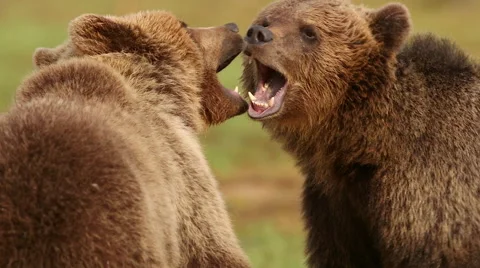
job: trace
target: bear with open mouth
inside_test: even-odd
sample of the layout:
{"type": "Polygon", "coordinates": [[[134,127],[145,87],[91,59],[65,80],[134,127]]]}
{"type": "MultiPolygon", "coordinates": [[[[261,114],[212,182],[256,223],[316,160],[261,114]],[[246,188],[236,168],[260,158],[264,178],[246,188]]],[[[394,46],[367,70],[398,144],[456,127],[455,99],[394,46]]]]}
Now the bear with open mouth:
{"type": "Polygon", "coordinates": [[[170,13],[162,11],[146,11],[124,16],[81,15],[70,23],[68,41],[55,49],[41,48],[35,52],[34,61],[38,69],[19,86],[14,106],[0,118],[0,267],[161,267],[248,268],[250,264],[235,235],[216,181],[203,154],[197,135],[210,126],[246,112],[248,105],[237,92],[225,88],[218,80],[217,73],[227,66],[244,48],[244,42],[236,24],[230,23],[219,27],[201,28],[189,27],[170,13]]]}
{"type": "Polygon", "coordinates": [[[295,158],[304,176],[303,211],[307,234],[308,267],[480,267],[480,139],[480,65],[449,40],[439,38],[431,34],[419,34],[408,38],[411,26],[410,15],[404,4],[392,3],[376,9],[355,5],[346,0],[280,0],[269,5],[262,10],[246,33],[243,83],[250,100],[248,116],[261,122],[266,130],[295,158]]]}

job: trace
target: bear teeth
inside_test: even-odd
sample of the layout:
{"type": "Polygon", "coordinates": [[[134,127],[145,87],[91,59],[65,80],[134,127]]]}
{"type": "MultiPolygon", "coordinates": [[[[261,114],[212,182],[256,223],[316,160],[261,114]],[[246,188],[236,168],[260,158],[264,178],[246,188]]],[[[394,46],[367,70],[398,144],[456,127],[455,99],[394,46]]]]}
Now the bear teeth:
{"type": "Polygon", "coordinates": [[[236,86],[234,90],[234,92],[239,93],[238,86],[236,86]]]}
{"type": "Polygon", "coordinates": [[[255,106],[265,108],[269,108],[274,106],[275,102],[275,98],[273,97],[271,97],[268,101],[268,102],[257,100],[257,98],[250,92],[248,92],[249,97],[251,101],[255,106]]]}
{"type": "Polygon", "coordinates": [[[259,101],[253,101],[253,104],[260,107],[265,108],[269,108],[269,104],[265,102],[259,101]]]}
{"type": "Polygon", "coordinates": [[[266,82],[262,88],[262,91],[265,92],[266,92],[267,89],[269,89],[269,84],[267,83],[266,82]]]}
{"type": "Polygon", "coordinates": [[[271,107],[273,107],[275,102],[273,101],[275,101],[273,96],[268,102],[268,106],[271,107]]]}
{"type": "Polygon", "coordinates": [[[255,96],[250,92],[248,92],[249,97],[252,102],[255,102],[257,100],[255,96]]]}

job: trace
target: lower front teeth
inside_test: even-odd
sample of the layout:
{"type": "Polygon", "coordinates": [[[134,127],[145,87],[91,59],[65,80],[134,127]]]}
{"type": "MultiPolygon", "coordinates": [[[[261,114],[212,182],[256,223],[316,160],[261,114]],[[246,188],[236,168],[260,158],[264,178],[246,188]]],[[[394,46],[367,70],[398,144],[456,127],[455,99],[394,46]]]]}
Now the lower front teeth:
{"type": "Polygon", "coordinates": [[[254,104],[258,106],[260,106],[264,108],[268,108],[270,106],[266,103],[261,101],[253,101],[254,104]]]}
{"type": "Polygon", "coordinates": [[[256,104],[254,105],[259,106],[265,108],[273,107],[275,102],[274,97],[270,98],[268,102],[257,100],[257,98],[250,92],[248,92],[249,97],[253,104],[256,104]]]}
{"type": "Polygon", "coordinates": [[[273,107],[274,105],[274,97],[272,97],[268,102],[268,103],[261,101],[252,101],[255,105],[260,106],[266,108],[273,107]]]}

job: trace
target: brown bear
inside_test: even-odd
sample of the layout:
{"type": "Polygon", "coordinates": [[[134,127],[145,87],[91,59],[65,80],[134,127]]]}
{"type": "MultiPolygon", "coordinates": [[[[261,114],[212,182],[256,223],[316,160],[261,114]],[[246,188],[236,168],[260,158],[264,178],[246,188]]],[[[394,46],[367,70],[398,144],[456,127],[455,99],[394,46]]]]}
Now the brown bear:
{"type": "Polygon", "coordinates": [[[22,83],[17,92],[16,103],[0,120],[0,267],[246,267],[250,265],[235,235],[216,182],[208,166],[196,134],[210,126],[247,111],[248,105],[239,94],[222,86],[215,75],[243,50],[244,42],[235,24],[206,28],[191,28],[166,11],[147,11],[120,17],[86,14],[70,22],[68,42],[55,49],[38,49],[33,57],[38,69],[22,83]]]}
{"type": "Polygon", "coordinates": [[[243,81],[250,98],[249,116],[261,122],[274,138],[282,143],[285,149],[295,157],[304,176],[303,211],[306,223],[308,263],[310,267],[480,267],[480,66],[452,42],[429,34],[419,34],[407,39],[411,25],[409,12],[403,4],[391,3],[377,9],[370,9],[340,0],[281,0],[273,3],[262,10],[245,36],[246,42],[243,81]]]}

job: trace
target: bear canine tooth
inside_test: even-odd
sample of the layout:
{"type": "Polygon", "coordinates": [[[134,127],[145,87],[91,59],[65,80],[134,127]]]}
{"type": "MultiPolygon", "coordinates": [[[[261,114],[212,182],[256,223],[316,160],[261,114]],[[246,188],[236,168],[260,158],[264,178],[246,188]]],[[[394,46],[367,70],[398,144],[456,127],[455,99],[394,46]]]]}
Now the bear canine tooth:
{"type": "Polygon", "coordinates": [[[264,92],[268,89],[269,89],[269,83],[265,83],[263,87],[262,88],[263,93],[264,92]]]}
{"type": "Polygon", "coordinates": [[[249,91],[248,93],[249,97],[252,102],[256,101],[256,97],[249,91]]]}
{"type": "Polygon", "coordinates": [[[239,93],[238,88],[238,86],[236,86],[234,90],[236,93],[239,93]]]}
{"type": "Polygon", "coordinates": [[[273,107],[274,105],[274,97],[272,97],[268,102],[269,107],[273,107]]]}

